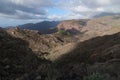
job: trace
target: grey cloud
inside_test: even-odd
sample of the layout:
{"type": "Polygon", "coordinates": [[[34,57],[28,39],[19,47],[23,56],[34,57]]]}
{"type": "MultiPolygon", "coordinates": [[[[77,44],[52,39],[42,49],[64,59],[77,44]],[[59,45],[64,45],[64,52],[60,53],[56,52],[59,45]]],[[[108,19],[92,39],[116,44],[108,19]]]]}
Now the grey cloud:
{"type": "MultiPolygon", "coordinates": [[[[43,20],[51,18],[55,18],[57,17],[58,19],[62,18],[66,18],[61,16],[63,15],[56,14],[51,15],[50,13],[50,16],[48,11],[46,10],[53,7],[55,7],[59,9],[68,11],[68,15],[69,14],[67,17],[71,16],[70,15],[76,18],[77,17],[86,16],[84,17],[89,17],[93,16],[102,12],[119,13],[120,13],[120,0],[58,0],[56,4],[54,1],[55,0],[0,0],[0,15],[8,18],[17,19],[43,19],[43,20]]],[[[66,13],[65,15],[67,15],[66,13]]]]}
{"type": "MultiPolygon", "coordinates": [[[[27,18],[30,19],[30,18],[33,19],[34,18],[35,19],[36,18],[37,19],[37,17],[35,15],[40,15],[43,16],[43,19],[45,15],[47,15],[47,11],[46,10],[47,7],[52,7],[52,6],[55,6],[53,5],[51,0],[41,0],[42,2],[40,2],[39,7],[38,4],[37,5],[35,5],[36,3],[39,3],[39,2],[36,2],[35,4],[29,4],[29,0],[25,0],[28,1],[27,3],[24,4],[24,5],[22,5],[18,3],[17,5],[16,3],[12,2],[11,0],[0,0],[0,13],[4,15],[7,15],[7,18],[9,16],[13,18],[19,18],[19,19],[27,19],[27,18]],[[28,15],[27,14],[21,14],[18,11],[25,12],[25,13],[28,13],[28,15]],[[46,3],[46,1],[49,1],[49,3],[46,3]],[[29,5],[26,5],[26,4],[29,4],[29,5]],[[31,14],[30,16],[29,14],[31,14]],[[42,4],[40,5],[40,4],[42,4]],[[29,5],[31,5],[29,6],[29,5]],[[13,17],[14,16],[14,17],[13,17]]],[[[38,17],[38,18],[42,18],[42,17],[38,17]]],[[[40,1],[40,0],[37,0],[37,1],[40,1]]],[[[33,0],[34,1],[34,0],[33,0]]]]}

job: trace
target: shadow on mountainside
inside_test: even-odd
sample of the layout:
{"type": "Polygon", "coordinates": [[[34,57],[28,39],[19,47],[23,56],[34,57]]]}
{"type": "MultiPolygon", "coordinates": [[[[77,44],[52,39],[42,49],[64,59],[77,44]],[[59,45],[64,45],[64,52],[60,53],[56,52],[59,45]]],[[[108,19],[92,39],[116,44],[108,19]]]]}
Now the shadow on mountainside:
{"type": "MultiPolygon", "coordinates": [[[[87,40],[83,42],[78,43],[76,47],[72,51],[61,56],[57,59],[54,62],[55,65],[63,74],[61,78],[61,80],[68,80],[66,79],[75,80],[83,80],[84,75],[85,76],[89,76],[91,74],[95,73],[99,73],[108,77],[104,80],[119,80],[120,78],[120,32],[113,35],[107,35],[100,37],[93,38],[89,40],[87,40]],[[63,77],[64,75],[64,79],[63,77]]],[[[101,80],[103,80],[102,78],[101,80]]]]}
{"type": "Polygon", "coordinates": [[[65,54],[61,56],[52,63],[49,62],[49,61],[38,58],[29,47],[29,43],[21,39],[10,36],[8,33],[2,30],[0,30],[0,79],[3,80],[120,80],[120,32],[112,35],[108,35],[87,40],[83,42],[78,43],[75,48],[68,53],[65,54]]]}
{"type": "Polygon", "coordinates": [[[16,38],[9,35],[6,31],[2,30],[0,30],[0,80],[14,80],[18,77],[19,77],[24,74],[27,73],[28,73],[35,70],[39,65],[45,62],[47,62],[47,60],[43,60],[37,57],[28,46],[29,46],[29,43],[19,38],[16,38]]]}

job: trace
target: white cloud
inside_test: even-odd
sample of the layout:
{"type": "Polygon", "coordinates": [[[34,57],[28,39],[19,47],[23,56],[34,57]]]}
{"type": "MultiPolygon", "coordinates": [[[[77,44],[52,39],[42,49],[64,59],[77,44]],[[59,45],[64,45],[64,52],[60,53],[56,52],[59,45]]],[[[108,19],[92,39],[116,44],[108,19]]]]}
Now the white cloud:
{"type": "Polygon", "coordinates": [[[67,13],[69,14],[65,14],[61,16],[62,15],[53,14],[55,15],[50,15],[49,14],[48,19],[53,21],[54,20],[65,20],[76,19],[85,18],[87,17],[79,14],[73,13],[67,13]]]}
{"type": "Polygon", "coordinates": [[[62,9],[63,9],[67,10],[73,14],[74,12],[75,14],[80,16],[81,15],[88,17],[90,17],[96,15],[98,13],[104,12],[113,13],[120,13],[120,7],[119,3],[120,5],[120,0],[69,0],[71,1],[65,0],[61,0],[61,2],[57,5],[62,9]],[[64,2],[66,3],[61,3],[64,2]]]}
{"type": "Polygon", "coordinates": [[[61,15],[57,15],[53,14],[54,15],[48,15],[48,19],[51,20],[62,20],[62,16],[61,15]]]}
{"type": "Polygon", "coordinates": [[[29,20],[58,20],[71,19],[88,18],[102,12],[116,13],[120,13],[120,0],[0,0],[0,18],[2,15],[2,17],[14,19],[29,20]],[[50,10],[47,10],[51,8],[52,11],[53,6],[54,7],[61,10],[61,11],[64,10],[68,12],[65,14],[57,14],[57,12],[56,11],[55,15],[53,11],[52,14],[49,12],[50,10]]]}
{"type": "Polygon", "coordinates": [[[81,12],[92,11],[91,9],[84,6],[77,6],[75,7],[71,7],[70,9],[75,12],[81,12]]]}
{"type": "Polygon", "coordinates": [[[103,6],[106,5],[104,6],[109,5],[111,4],[111,0],[97,0],[97,3],[103,6]]]}

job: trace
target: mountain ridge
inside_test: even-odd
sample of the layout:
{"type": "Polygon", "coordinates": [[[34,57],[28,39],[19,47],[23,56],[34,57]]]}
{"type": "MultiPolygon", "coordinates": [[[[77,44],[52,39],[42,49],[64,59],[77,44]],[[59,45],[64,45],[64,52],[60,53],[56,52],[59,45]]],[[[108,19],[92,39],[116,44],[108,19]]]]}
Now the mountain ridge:
{"type": "Polygon", "coordinates": [[[61,22],[59,21],[42,21],[44,22],[34,23],[30,23],[22,25],[18,25],[19,28],[24,29],[37,30],[41,31],[41,33],[48,34],[56,32],[56,26],[61,22]]]}

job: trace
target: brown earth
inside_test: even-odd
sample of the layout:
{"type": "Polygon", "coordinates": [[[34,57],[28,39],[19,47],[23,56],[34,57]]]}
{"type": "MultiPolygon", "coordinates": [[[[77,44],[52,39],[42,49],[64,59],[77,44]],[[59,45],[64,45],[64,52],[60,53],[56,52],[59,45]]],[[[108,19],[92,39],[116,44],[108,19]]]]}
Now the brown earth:
{"type": "Polygon", "coordinates": [[[61,29],[69,32],[73,34],[80,33],[80,32],[84,25],[85,27],[87,20],[86,21],[84,20],[67,20],[62,22],[57,26],[58,30],[62,30],[61,29]]]}
{"type": "Polygon", "coordinates": [[[41,53],[43,54],[47,54],[45,55],[49,54],[49,52],[51,49],[57,47],[55,46],[59,46],[63,44],[63,42],[58,39],[58,38],[51,34],[42,34],[38,31],[34,30],[30,30],[15,28],[17,29],[8,29],[7,32],[12,36],[17,37],[15,38],[20,38],[24,40],[29,43],[29,48],[31,48],[33,52],[38,53],[36,54],[41,55],[41,53]]]}

